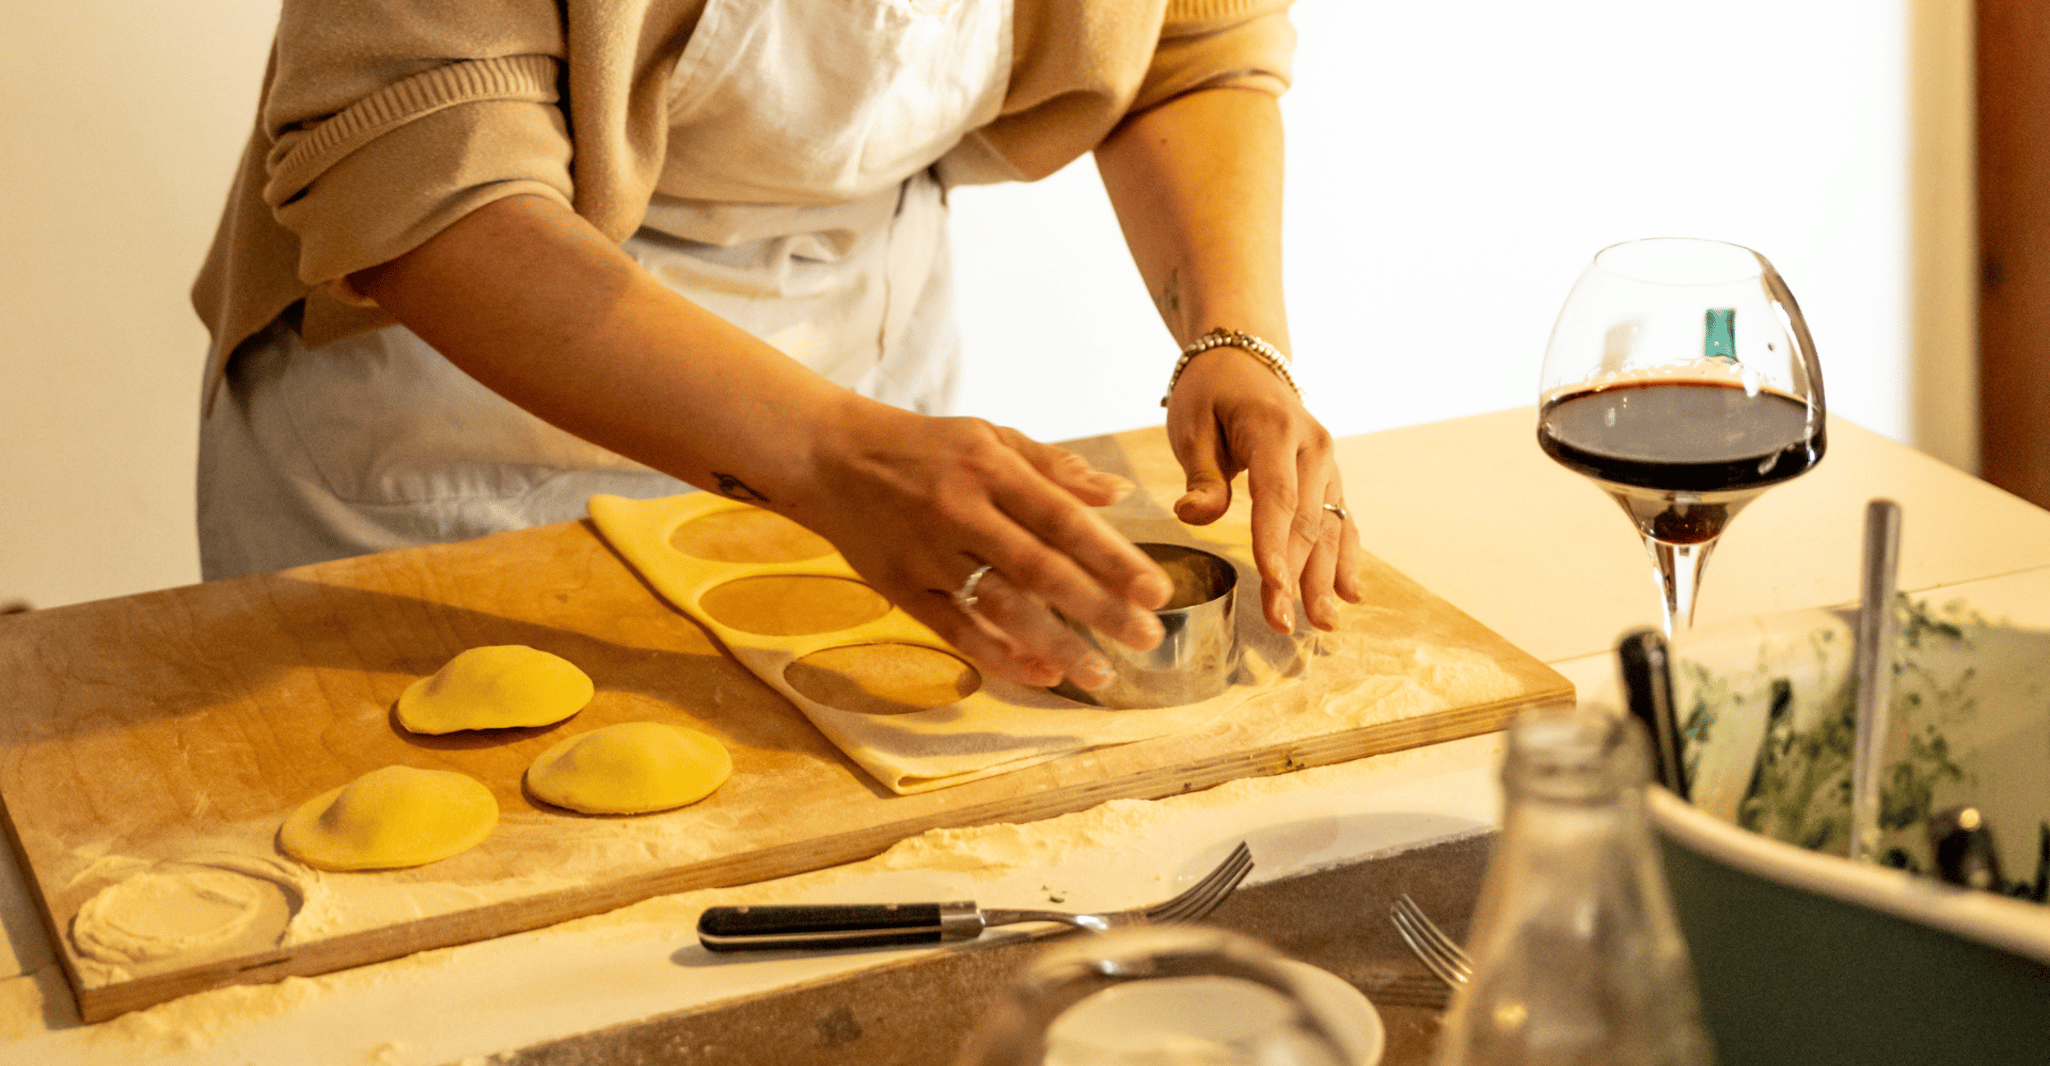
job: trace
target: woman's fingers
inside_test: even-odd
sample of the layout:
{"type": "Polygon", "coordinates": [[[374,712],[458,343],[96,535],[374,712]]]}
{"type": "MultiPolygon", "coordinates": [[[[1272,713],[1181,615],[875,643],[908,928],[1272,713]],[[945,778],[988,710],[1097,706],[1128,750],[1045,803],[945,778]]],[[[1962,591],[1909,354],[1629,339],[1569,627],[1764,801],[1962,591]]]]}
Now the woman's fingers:
{"type": "Polygon", "coordinates": [[[1074,619],[1136,649],[1155,647],[1163,632],[1153,611],[1165,603],[1173,591],[1170,581],[1158,566],[1093,512],[1034,498],[1028,493],[1000,493],[996,502],[1018,525],[997,535],[973,552],[997,565],[1008,582],[1074,619]],[[1049,546],[1055,543],[1068,547],[1064,553],[1049,546]]]}
{"type": "Polygon", "coordinates": [[[1185,521],[1198,521],[1199,501],[1216,500],[1216,512],[1199,520],[1214,520],[1229,502],[1228,488],[1212,493],[1207,487],[1227,484],[1239,468],[1247,473],[1254,561],[1262,580],[1262,613],[1271,627],[1283,633],[1293,631],[1298,600],[1312,625],[1329,630],[1338,624],[1339,600],[1358,602],[1362,594],[1357,573],[1360,557],[1356,527],[1326,507],[1327,503],[1343,508],[1343,492],[1330,435],[1266,369],[1217,360],[1208,365],[1195,363],[1178,388],[1170,409],[1170,435],[1192,489],[1176,508],[1185,521]]]}
{"type": "Polygon", "coordinates": [[[1330,521],[1332,515],[1325,503],[1341,494],[1326,438],[1317,433],[1296,443],[1296,482],[1288,548],[1289,573],[1298,576],[1298,595],[1313,625],[1328,630],[1336,627],[1338,607],[1332,594],[1336,560],[1312,569],[1312,560],[1321,549],[1335,553],[1335,538],[1344,532],[1330,521]]]}
{"type": "Polygon", "coordinates": [[[1067,678],[1087,691],[1100,688],[1112,681],[1109,662],[1057,619],[1036,599],[1019,590],[993,567],[975,581],[972,599],[949,593],[942,601],[958,620],[946,628],[934,627],[960,650],[984,666],[1017,683],[1048,688],[1067,678]]]}
{"type": "Polygon", "coordinates": [[[1248,486],[1252,500],[1250,521],[1253,558],[1261,577],[1263,612],[1272,629],[1285,633],[1294,629],[1294,610],[1303,553],[1298,553],[1291,541],[1298,535],[1296,473],[1293,454],[1281,455],[1277,447],[1246,440],[1251,459],[1248,468],[1248,486]]]}
{"type": "MultiPolygon", "coordinates": [[[[1159,639],[1159,625],[1152,612],[1168,600],[1173,587],[1162,569],[1093,510],[1078,505],[1027,476],[992,482],[991,498],[1001,512],[1032,538],[999,537],[977,556],[990,559],[1005,556],[1007,578],[1069,614],[1130,645],[1150,649],[1159,639]]],[[[1059,477],[1102,493],[1106,503],[1132,491],[1129,480],[1095,471],[1074,453],[1033,442],[1012,430],[997,430],[1013,440],[1018,453],[1038,471],[1065,487],[1048,469],[1059,470],[1059,477]]]]}
{"type": "MultiPolygon", "coordinates": [[[[1327,503],[1320,506],[1319,531],[1302,572],[1301,584],[1306,611],[1314,625],[1327,630],[1335,628],[1339,621],[1340,599],[1358,603],[1357,573],[1358,561],[1357,537],[1348,513],[1342,504],[1327,503]]],[[[1330,488],[1334,494],[1337,487],[1334,483],[1330,488]]]]}
{"type": "Polygon", "coordinates": [[[1223,516],[1231,502],[1230,481],[1237,471],[1231,466],[1223,430],[1213,418],[1190,420],[1171,420],[1169,428],[1171,446],[1185,473],[1185,491],[1173,507],[1177,518],[1190,525],[1206,525],[1223,516]]]}
{"type": "Polygon", "coordinates": [[[1357,604],[1365,601],[1365,588],[1361,575],[1363,563],[1363,553],[1356,523],[1349,513],[1341,516],[1342,529],[1339,534],[1339,549],[1335,580],[1335,589],[1343,601],[1352,604],[1357,604]]]}
{"type": "Polygon", "coordinates": [[[1337,627],[1341,600],[1358,603],[1362,595],[1358,575],[1360,557],[1357,530],[1345,509],[1342,483],[1328,448],[1309,442],[1298,446],[1293,464],[1256,457],[1249,473],[1253,503],[1254,554],[1262,567],[1263,601],[1270,622],[1279,630],[1292,626],[1291,602],[1299,599],[1311,624],[1326,631],[1337,627]]]}
{"type": "Polygon", "coordinates": [[[1108,502],[1130,489],[1123,479],[1092,470],[1080,457],[975,419],[932,419],[863,407],[821,451],[824,490],[800,518],[834,542],[855,569],[886,595],[991,672],[1031,686],[1053,684],[1065,675],[1086,689],[1108,683],[1107,663],[1053,614],[1055,610],[1109,637],[1143,649],[1157,644],[1162,632],[1153,611],[1172,591],[1164,572],[1088,506],[1108,502]],[[970,575],[984,564],[991,568],[976,583],[974,604],[956,601],[970,575]]]}
{"type": "Polygon", "coordinates": [[[993,430],[1049,480],[1066,489],[1082,502],[1094,508],[1114,504],[1129,495],[1136,487],[1130,480],[1115,474],[1097,470],[1082,456],[1062,448],[1036,441],[1008,427],[994,426],[993,430]]]}
{"type": "MultiPolygon", "coordinates": [[[[983,555],[926,549],[914,551],[917,558],[907,564],[872,571],[857,563],[856,568],[890,599],[988,672],[1026,686],[1051,687],[1066,677],[1085,689],[1094,690],[1110,682],[1108,662],[1055,615],[1045,599],[1029,590],[1007,570],[1009,557],[992,550],[992,562],[980,563],[983,555]]],[[[1154,620],[1154,643],[1158,642],[1158,620],[1154,620]]]]}
{"type": "MultiPolygon", "coordinates": [[[[1110,682],[1109,663],[1053,614],[1056,610],[1111,638],[1141,649],[1157,646],[1163,631],[1153,612],[1117,595],[1070,558],[998,513],[991,520],[998,530],[963,528],[969,549],[943,561],[928,588],[947,588],[946,597],[927,597],[921,619],[980,663],[1021,684],[1049,686],[1066,677],[1090,691],[1110,682]],[[990,568],[973,584],[972,597],[962,595],[978,559],[990,568]]],[[[1133,548],[1140,564],[1151,569],[1164,588],[1168,581],[1153,562],[1133,548]]],[[[1100,548],[1079,548],[1078,553],[1095,555],[1100,548]]],[[[1072,537],[1055,537],[1055,542],[1077,543],[1072,537]]],[[[1103,527],[1114,542],[1130,545],[1103,527]]],[[[1083,510],[1084,517],[1101,522],[1093,513],[1083,510]]]]}

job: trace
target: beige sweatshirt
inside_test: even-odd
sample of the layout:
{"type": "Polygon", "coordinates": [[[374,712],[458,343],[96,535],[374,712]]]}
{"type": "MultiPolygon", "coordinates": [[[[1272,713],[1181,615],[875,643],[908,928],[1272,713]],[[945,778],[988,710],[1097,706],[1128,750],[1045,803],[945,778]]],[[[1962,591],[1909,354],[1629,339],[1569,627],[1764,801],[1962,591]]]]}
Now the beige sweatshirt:
{"type": "MultiPolygon", "coordinates": [[[[348,287],[346,275],[403,255],[467,213],[504,196],[534,194],[555,198],[619,242],[635,233],[658,182],[671,129],[664,109],[669,75],[707,0],[360,0],[339,4],[285,0],[256,120],[208,258],[193,288],[194,305],[212,336],[203,394],[210,403],[233,349],[282,314],[289,316],[311,347],[391,321],[348,287]]],[[[938,163],[942,180],[953,184],[1037,180],[1094,148],[1127,115],[1193,89],[1226,86],[1281,92],[1287,83],[1294,38],[1284,12],[1290,0],[1015,0],[1013,65],[1000,116],[968,136],[938,163]]]]}

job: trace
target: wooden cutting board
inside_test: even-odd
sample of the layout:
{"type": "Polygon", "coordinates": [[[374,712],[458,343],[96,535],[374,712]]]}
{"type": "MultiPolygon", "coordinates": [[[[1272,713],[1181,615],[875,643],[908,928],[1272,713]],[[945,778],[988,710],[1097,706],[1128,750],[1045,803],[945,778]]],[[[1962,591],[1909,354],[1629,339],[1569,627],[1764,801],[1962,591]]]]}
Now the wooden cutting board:
{"type": "MultiPolygon", "coordinates": [[[[1153,798],[1491,731],[1523,708],[1571,702],[1568,681],[1378,560],[1369,560],[1370,614],[1455,655],[1488,662],[1491,688],[1471,699],[1440,675],[1431,682],[1444,696],[1415,714],[1366,726],[1337,726],[1318,715],[1249,710],[1198,730],[1084,753],[936,792],[898,797],[875,784],[817,733],[796,709],[737,665],[705,632],[664,603],[581,521],[0,619],[0,675],[9,679],[0,724],[0,794],[9,834],[88,1022],[215,986],[309,975],[565,921],[669,892],[758,881],[865,858],[925,829],[1041,819],[1118,798],[1153,798]],[[501,826],[480,846],[454,858],[408,871],[308,875],[282,859],[273,839],[282,816],[301,801],[390,763],[465,771],[490,786],[501,806],[501,826]],[[734,778],[704,803],[640,819],[572,816],[532,802],[519,784],[529,761],[567,732],[645,718],[691,725],[721,737],[734,753],[734,778]],[[243,869],[268,866],[300,875],[245,935],[208,949],[109,972],[82,955],[68,933],[82,904],[121,877],[197,865],[243,869]],[[406,734],[391,717],[398,692],[467,647],[520,643],[563,655],[592,675],[600,694],[583,712],[558,727],[433,738],[406,734]]],[[[1088,441],[1090,459],[1145,486],[1119,509],[1138,525],[1157,520],[1179,483],[1159,430],[1088,441]]],[[[1223,523],[1245,523],[1242,506],[1223,523]]]]}

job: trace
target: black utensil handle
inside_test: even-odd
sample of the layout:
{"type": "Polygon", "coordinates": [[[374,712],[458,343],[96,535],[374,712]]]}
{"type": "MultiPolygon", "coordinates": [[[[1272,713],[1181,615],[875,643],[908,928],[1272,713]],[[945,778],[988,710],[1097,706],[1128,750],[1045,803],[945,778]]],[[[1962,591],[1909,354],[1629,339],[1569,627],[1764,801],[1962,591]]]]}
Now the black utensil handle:
{"type": "Polygon", "coordinates": [[[1927,824],[1927,833],[1932,849],[1936,874],[1941,880],[1954,885],[2003,893],[2005,885],[1991,831],[1981,811],[1972,805],[1946,809],[1932,816],[1927,824]]]}
{"type": "Polygon", "coordinates": [[[936,943],[942,939],[942,904],[933,903],[906,904],[782,905],[770,906],[716,906],[705,909],[698,922],[698,938],[707,949],[717,951],[867,947],[936,943]]]}
{"type": "Polygon", "coordinates": [[[1653,749],[1654,769],[1660,784],[1683,800],[1691,799],[1673,697],[1668,646],[1662,635],[1653,630],[1640,630],[1624,635],[1617,648],[1623,694],[1630,714],[1643,722],[1650,734],[1653,749]]]}

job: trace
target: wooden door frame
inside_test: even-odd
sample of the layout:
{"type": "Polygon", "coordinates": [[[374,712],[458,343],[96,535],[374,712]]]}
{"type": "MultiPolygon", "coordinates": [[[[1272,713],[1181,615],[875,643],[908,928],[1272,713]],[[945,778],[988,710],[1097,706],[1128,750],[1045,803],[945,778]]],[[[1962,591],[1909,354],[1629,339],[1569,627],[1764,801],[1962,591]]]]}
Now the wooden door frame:
{"type": "Polygon", "coordinates": [[[2050,351],[2050,5],[2038,0],[1974,0],[1977,225],[1980,260],[1978,315],[1980,442],[1980,468],[1983,478],[2042,506],[2050,506],[2050,377],[2044,356],[2050,351]]]}

